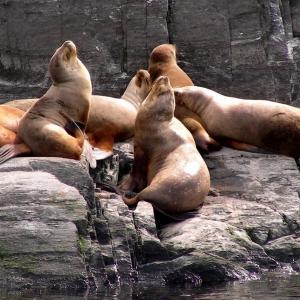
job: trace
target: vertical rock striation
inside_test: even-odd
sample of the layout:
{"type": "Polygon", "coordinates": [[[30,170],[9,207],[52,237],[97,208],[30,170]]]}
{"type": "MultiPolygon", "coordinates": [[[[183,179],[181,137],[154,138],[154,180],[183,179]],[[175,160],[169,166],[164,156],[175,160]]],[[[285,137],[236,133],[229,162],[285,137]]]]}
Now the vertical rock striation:
{"type": "Polygon", "coordinates": [[[47,65],[52,52],[63,40],[71,39],[79,46],[80,56],[90,71],[95,93],[116,96],[121,94],[132,75],[140,68],[146,68],[150,51],[159,44],[168,42],[177,44],[178,50],[179,64],[193,79],[195,84],[214,89],[220,92],[239,97],[267,99],[290,104],[298,98],[300,53],[299,46],[300,24],[300,3],[296,0],[196,0],[187,1],[161,0],[127,1],[123,0],[101,1],[91,0],[83,2],[76,0],[71,1],[39,0],[33,2],[21,0],[0,0],[0,103],[10,98],[41,96],[49,85],[47,65]]]}

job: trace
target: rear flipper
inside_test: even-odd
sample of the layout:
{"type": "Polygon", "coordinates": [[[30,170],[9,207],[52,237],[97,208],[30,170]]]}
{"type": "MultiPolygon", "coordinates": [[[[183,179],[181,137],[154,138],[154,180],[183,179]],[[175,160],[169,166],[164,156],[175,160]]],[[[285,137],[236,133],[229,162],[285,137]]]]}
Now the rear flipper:
{"type": "Polygon", "coordinates": [[[9,144],[5,145],[0,148],[0,165],[11,158],[21,155],[28,154],[32,153],[31,149],[26,145],[23,143],[21,144],[9,144]]]}
{"type": "Polygon", "coordinates": [[[234,140],[232,140],[228,139],[228,140],[221,141],[223,145],[237,150],[246,151],[254,153],[270,154],[272,153],[268,151],[253,145],[248,144],[234,140]]]}
{"type": "Polygon", "coordinates": [[[95,135],[88,135],[89,141],[90,143],[93,147],[94,156],[96,160],[102,160],[106,158],[107,158],[113,154],[113,149],[114,139],[112,135],[108,135],[102,134],[101,135],[98,133],[100,136],[95,137],[95,135]]]}
{"type": "Polygon", "coordinates": [[[135,208],[140,200],[139,201],[138,195],[135,196],[131,198],[128,198],[125,196],[122,197],[123,200],[126,205],[130,208],[135,208]]]}
{"type": "Polygon", "coordinates": [[[113,154],[113,151],[111,150],[101,149],[92,147],[88,141],[86,140],[84,140],[83,150],[81,156],[81,160],[85,160],[89,163],[90,167],[94,169],[95,168],[97,167],[97,160],[103,160],[109,157],[113,154]]]}
{"type": "Polygon", "coordinates": [[[177,105],[175,111],[175,115],[192,134],[196,145],[198,150],[205,153],[208,153],[212,151],[216,151],[221,149],[221,145],[211,137],[206,130],[202,125],[202,121],[200,117],[196,114],[183,106],[177,105]]]}
{"type": "Polygon", "coordinates": [[[93,148],[93,155],[96,160],[101,160],[105,159],[109,157],[113,154],[113,151],[106,150],[95,148],[93,148]]]}
{"type": "MultiPolygon", "coordinates": [[[[182,221],[194,216],[197,215],[198,211],[194,211],[176,214],[171,214],[166,212],[155,205],[152,204],[153,208],[162,215],[169,218],[170,220],[175,221],[182,221]]],[[[137,195],[131,198],[128,198],[124,196],[122,197],[125,204],[128,205],[129,209],[133,209],[134,210],[138,204],[139,201],[143,200],[150,203],[152,202],[145,199],[140,199],[143,198],[138,195],[140,194],[137,194],[137,195]]]]}
{"type": "Polygon", "coordinates": [[[221,149],[222,148],[221,144],[220,144],[212,138],[205,132],[194,131],[192,134],[197,148],[200,152],[209,153],[213,151],[217,151],[221,149]]]}
{"type": "Polygon", "coordinates": [[[211,187],[210,188],[208,194],[208,196],[212,196],[215,197],[220,196],[220,191],[218,189],[211,187]]]}

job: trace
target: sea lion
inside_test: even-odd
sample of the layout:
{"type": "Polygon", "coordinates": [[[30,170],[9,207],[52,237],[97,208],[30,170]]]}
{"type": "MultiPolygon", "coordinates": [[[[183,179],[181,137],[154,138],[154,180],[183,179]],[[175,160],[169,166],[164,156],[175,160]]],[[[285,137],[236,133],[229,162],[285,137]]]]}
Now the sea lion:
{"type": "Polygon", "coordinates": [[[223,141],[230,146],[239,150],[254,151],[262,149],[272,153],[281,154],[296,158],[300,158],[300,109],[287,105],[265,100],[247,100],[224,96],[218,93],[208,89],[194,86],[190,87],[178,88],[174,90],[177,103],[185,106],[200,116],[203,125],[210,135],[217,140],[223,141]]]}
{"type": "MultiPolygon", "coordinates": [[[[162,44],[153,49],[150,55],[148,67],[152,82],[157,78],[162,75],[168,76],[173,88],[188,86],[193,86],[193,83],[189,76],[178,66],[176,56],[176,49],[175,45],[169,44],[162,44]]],[[[192,134],[198,148],[206,153],[212,151],[221,149],[221,145],[211,138],[201,124],[201,119],[195,114],[185,107],[176,104],[175,113],[175,117],[181,121],[192,134]]]]}
{"type": "Polygon", "coordinates": [[[53,83],[45,95],[40,98],[24,115],[20,120],[18,129],[17,136],[23,143],[5,145],[0,150],[0,163],[19,154],[27,154],[31,153],[40,156],[51,156],[75,159],[79,160],[84,148],[84,137],[83,133],[85,129],[89,112],[92,87],[89,72],[77,56],[77,50],[75,44],[71,41],[66,41],[56,50],[49,63],[49,72],[53,83]]]}
{"type": "Polygon", "coordinates": [[[6,144],[12,144],[18,142],[16,135],[20,120],[24,114],[24,112],[23,111],[16,108],[5,105],[0,105],[0,146],[2,146],[6,144]]]}
{"type": "Polygon", "coordinates": [[[210,185],[210,177],[206,164],[197,150],[193,138],[191,134],[180,121],[174,117],[175,103],[174,95],[168,77],[164,76],[160,76],[154,83],[149,94],[140,107],[135,123],[134,146],[134,160],[132,170],[130,174],[120,185],[121,190],[127,190],[139,193],[134,197],[129,199],[124,196],[124,202],[130,206],[135,205],[141,200],[149,202],[157,209],[169,214],[177,214],[189,211],[195,209],[203,203],[205,197],[208,193],[210,185]]]}
{"type": "MultiPolygon", "coordinates": [[[[91,145],[101,150],[102,156],[99,151],[97,154],[97,158],[104,158],[111,155],[114,142],[118,142],[123,141],[133,136],[135,119],[141,102],[146,98],[151,86],[149,73],[145,70],[139,70],[131,80],[121,98],[116,98],[97,95],[92,95],[91,102],[90,112],[86,128],[86,134],[91,145]]],[[[20,99],[7,102],[4,104],[26,111],[39,99],[20,99]]]]}
{"type": "Polygon", "coordinates": [[[101,96],[92,96],[91,110],[86,130],[86,134],[91,145],[108,153],[112,153],[114,142],[118,142],[123,141],[133,136],[134,132],[134,127],[135,121],[140,104],[146,97],[151,87],[150,80],[150,76],[148,72],[144,70],[139,70],[131,80],[124,93],[121,98],[117,98],[101,96]]]}

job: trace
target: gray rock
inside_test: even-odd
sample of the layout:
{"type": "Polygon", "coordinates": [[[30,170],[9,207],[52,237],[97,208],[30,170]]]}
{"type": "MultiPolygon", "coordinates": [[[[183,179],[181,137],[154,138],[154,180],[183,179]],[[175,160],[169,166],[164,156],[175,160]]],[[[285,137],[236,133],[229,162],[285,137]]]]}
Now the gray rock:
{"type": "MultiPolygon", "coordinates": [[[[281,156],[241,152],[227,149],[205,156],[210,172],[215,196],[208,196],[203,206],[196,211],[182,215],[179,219],[166,222],[165,216],[159,216],[149,203],[140,202],[135,210],[129,210],[122,200],[120,195],[97,188],[95,193],[93,184],[86,170],[79,162],[57,158],[16,158],[0,166],[1,182],[0,203],[0,258],[0,286],[14,288],[40,288],[79,289],[86,288],[101,290],[106,286],[138,282],[142,284],[187,284],[195,286],[208,283],[256,277],[261,272],[287,264],[297,272],[300,268],[298,229],[299,230],[299,173],[295,160],[281,156]]],[[[114,151],[130,165],[132,161],[132,147],[128,144],[119,144],[114,151]]],[[[114,160],[108,158],[105,170],[114,171],[114,160]]]]}
{"type": "MultiPolygon", "coordinates": [[[[88,276],[83,255],[85,250],[83,246],[88,234],[87,203],[77,189],[60,181],[55,175],[43,171],[25,170],[17,170],[16,165],[10,169],[8,163],[1,166],[0,201],[0,254],[1,258],[0,267],[0,287],[5,288],[19,289],[33,287],[38,288],[73,289],[86,289],[88,285],[88,276]]],[[[74,166],[65,159],[63,163],[66,172],[74,171],[74,166]]],[[[50,165],[52,161],[38,160],[50,165]]],[[[14,159],[15,164],[25,159],[14,159]]],[[[84,187],[86,179],[86,174],[82,181],[84,187]]],[[[77,171],[81,170],[77,165],[77,171]]]]}
{"type": "MultiPolygon", "coordinates": [[[[182,220],[161,225],[157,233],[151,206],[141,201],[131,215],[119,197],[117,202],[112,194],[108,197],[103,194],[98,197],[101,204],[101,212],[106,219],[106,227],[107,233],[117,225],[118,230],[113,229],[113,235],[103,234],[105,238],[105,243],[109,245],[111,256],[110,262],[116,263],[117,259],[114,254],[120,252],[120,246],[113,247],[120,244],[119,238],[123,239],[121,257],[124,257],[126,251],[130,251],[131,263],[127,255],[126,263],[127,275],[135,269],[137,281],[146,283],[173,284],[185,283],[196,285],[204,283],[238,279],[248,279],[256,276],[264,270],[276,268],[283,263],[289,263],[295,270],[299,269],[297,264],[292,260],[297,259],[298,239],[293,239],[293,242],[285,243],[280,241],[297,233],[299,226],[299,171],[294,160],[286,157],[267,154],[258,154],[236,151],[225,148],[221,151],[205,157],[211,173],[213,187],[217,193],[216,197],[209,196],[202,207],[196,212],[182,215],[182,220]],[[286,257],[282,256],[284,252],[289,253],[286,257]],[[111,218],[115,221],[108,225],[111,218]]],[[[126,146],[121,147],[126,150],[124,156],[130,157],[130,152],[126,146]]]]}
{"type": "Polygon", "coordinates": [[[204,0],[176,1],[172,0],[144,1],[135,0],[128,2],[117,0],[110,1],[64,2],[40,0],[32,2],[21,0],[0,0],[0,92],[1,102],[14,98],[40,97],[50,85],[47,70],[47,64],[55,48],[67,39],[71,39],[78,45],[80,57],[87,66],[91,74],[94,93],[115,96],[120,96],[134,73],[141,68],[146,68],[149,54],[153,48],[159,44],[168,42],[175,43],[178,49],[179,64],[192,78],[195,84],[210,88],[226,94],[243,98],[266,99],[288,103],[297,100],[299,89],[299,77],[298,40],[300,29],[300,8],[298,0],[204,0]]]}

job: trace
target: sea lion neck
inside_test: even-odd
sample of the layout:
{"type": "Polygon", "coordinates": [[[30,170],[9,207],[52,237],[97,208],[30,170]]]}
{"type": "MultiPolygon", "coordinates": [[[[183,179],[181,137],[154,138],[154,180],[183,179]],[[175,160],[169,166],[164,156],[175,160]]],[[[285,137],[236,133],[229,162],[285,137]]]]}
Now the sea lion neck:
{"type": "Polygon", "coordinates": [[[136,84],[136,76],[134,76],[129,83],[125,91],[121,97],[123,99],[127,101],[133,105],[137,110],[146,96],[146,92],[145,90],[145,95],[142,95],[143,93],[141,89],[143,88],[141,87],[140,86],[140,91],[136,84]]]}
{"type": "Polygon", "coordinates": [[[138,94],[134,91],[130,89],[127,88],[121,98],[127,101],[133,105],[136,109],[138,109],[142,100],[138,94]]]}

